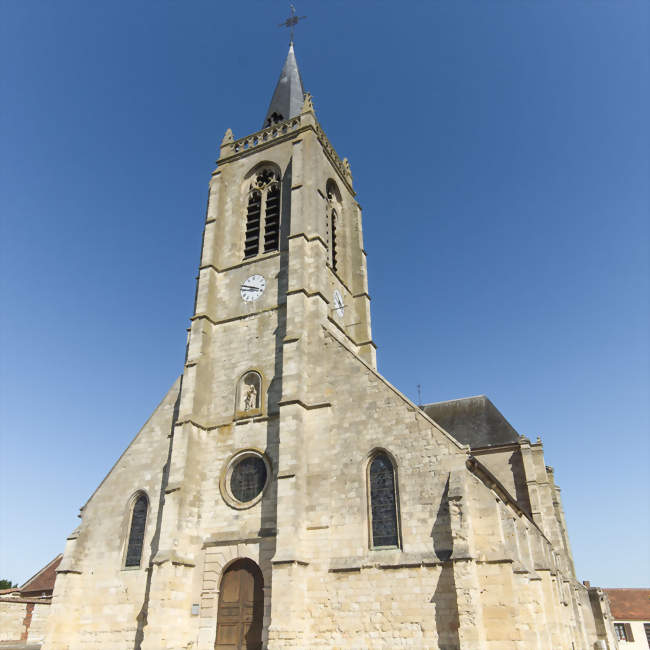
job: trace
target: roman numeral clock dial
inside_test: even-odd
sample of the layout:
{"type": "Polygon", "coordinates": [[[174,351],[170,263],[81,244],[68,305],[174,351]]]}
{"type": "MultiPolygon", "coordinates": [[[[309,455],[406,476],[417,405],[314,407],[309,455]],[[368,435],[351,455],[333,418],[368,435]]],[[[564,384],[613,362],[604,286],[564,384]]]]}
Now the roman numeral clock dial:
{"type": "Polygon", "coordinates": [[[341,293],[337,290],[335,290],[333,296],[334,310],[339,317],[343,319],[345,306],[343,300],[341,293]]]}
{"type": "Polygon", "coordinates": [[[240,291],[242,299],[246,302],[252,302],[260,298],[264,291],[266,286],[265,278],[261,275],[255,275],[251,276],[245,280],[241,287],[240,291]]]}

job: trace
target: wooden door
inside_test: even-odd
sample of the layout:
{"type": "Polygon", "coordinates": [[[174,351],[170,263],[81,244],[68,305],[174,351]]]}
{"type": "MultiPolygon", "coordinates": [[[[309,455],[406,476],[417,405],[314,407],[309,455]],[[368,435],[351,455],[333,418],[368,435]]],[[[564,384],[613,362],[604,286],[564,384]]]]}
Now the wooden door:
{"type": "Polygon", "coordinates": [[[220,650],[260,650],[262,646],[263,602],[263,579],[259,567],[252,561],[248,559],[242,559],[236,561],[227,569],[222,578],[220,590],[217,618],[217,629],[215,649],[220,650]]]}

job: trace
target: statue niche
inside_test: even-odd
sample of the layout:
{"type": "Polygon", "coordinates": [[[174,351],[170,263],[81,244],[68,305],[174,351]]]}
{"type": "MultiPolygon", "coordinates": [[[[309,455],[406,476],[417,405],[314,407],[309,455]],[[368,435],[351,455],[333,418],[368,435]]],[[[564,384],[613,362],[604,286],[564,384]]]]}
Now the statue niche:
{"type": "Polygon", "coordinates": [[[262,383],[260,374],[254,371],[248,371],[240,380],[237,392],[237,402],[236,406],[237,416],[243,417],[255,414],[261,411],[261,393],[262,383]]]}

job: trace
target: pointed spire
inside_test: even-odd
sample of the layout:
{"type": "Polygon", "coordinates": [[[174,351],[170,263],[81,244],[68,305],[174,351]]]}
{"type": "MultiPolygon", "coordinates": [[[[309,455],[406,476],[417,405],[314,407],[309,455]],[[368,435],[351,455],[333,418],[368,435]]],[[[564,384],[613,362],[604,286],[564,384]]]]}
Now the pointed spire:
{"type": "Polygon", "coordinates": [[[304,100],[304,91],[295,56],[292,42],[270,104],[263,124],[263,128],[273,123],[285,120],[300,115],[304,100]]]}

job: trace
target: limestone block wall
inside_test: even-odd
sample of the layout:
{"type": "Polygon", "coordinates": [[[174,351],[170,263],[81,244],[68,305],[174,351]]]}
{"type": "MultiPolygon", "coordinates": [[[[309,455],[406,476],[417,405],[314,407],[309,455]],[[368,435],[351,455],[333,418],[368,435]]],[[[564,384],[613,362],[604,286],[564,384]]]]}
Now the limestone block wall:
{"type": "Polygon", "coordinates": [[[47,621],[50,611],[50,602],[40,602],[29,599],[7,599],[0,599],[0,645],[4,642],[41,643],[45,635],[47,621]]]}
{"type": "Polygon", "coordinates": [[[27,612],[27,603],[21,602],[8,602],[8,598],[0,601],[0,642],[7,641],[17,641],[24,640],[24,635],[26,632],[25,619],[27,612]]]}
{"type": "Polygon", "coordinates": [[[318,501],[327,498],[327,505],[321,502],[320,509],[330,513],[329,531],[331,548],[340,556],[362,555],[368,552],[368,493],[366,479],[367,464],[371,453],[378,449],[384,450],[393,458],[395,464],[401,528],[401,547],[406,552],[444,552],[449,549],[434,546],[439,542],[443,545],[449,526],[443,498],[450,471],[464,466],[465,453],[459,444],[439,429],[399,393],[330,336],[324,334],[320,344],[322,357],[328,364],[320,364],[322,375],[313,383],[322,387],[322,401],[331,403],[325,427],[307,441],[309,458],[322,467],[323,441],[327,441],[329,481],[318,490],[310,491],[310,498],[318,501]]]}
{"type": "Polygon", "coordinates": [[[586,589],[578,583],[562,558],[563,549],[556,549],[540,528],[528,518],[511,496],[505,494],[495,485],[485,485],[480,480],[468,483],[473,487],[471,494],[472,519],[482,589],[481,600],[487,637],[487,647],[538,648],[558,647],[589,649],[598,637],[586,589]]]}
{"type": "Polygon", "coordinates": [[[275,579],[280,570],[274,568],[270,647],[437,647],[438,637],[451,645],[458,636],[458,619],[452,566],[444,566],[435,552],[447,557],[452,547],[450,516],[444,497],[450,471],[464,466],[465,452],[366,365],[323,330],[321,337],[312,340],[308,353],[313,402],[326,404],[325,408],[309,411],[304,420],[309,435],[304,438],[306,464],[297,470],[307,474],[304,514],[297,522],[302,540],[300,558],[306,566],[294,566],[294,582],[304,585],[305,595],[302,610],[303,625],[298,633],[294,616],[292,621],[283,621],[286,612],[284,591],[276,592],[275,579]],[[376,551],[369,549],[367,465],[371,453],[378,448],[387,451],[396,463],[401,529],[401,549],[376,551]]]}
{"type": "Polygon", "coordinates": [[[518,504],[527,514],[531,514],[531,508],[521,450],[519,444],[512,444],[494,448],[472,449],[472,454],[479,459],[481,463],[487,467],[503,485],[518,504]]]}
{"type": "Polygon", "coordinates": [[[35,603],[31,615],[31,619],[27,639],[28,644],[31,643],[43,643],[47,629],[47,624],[51,607],[49,603],[35,603]]]}
{"type": "MultiPolygon", "coordinates": [[[[278,402],[278,382],[272,383],[276,373],[275,366],[278,348],[282,345],[272,333],[280,326],[279,319],[280,313],[278,309],[270,309],[253,316],[244,316],[218,325],[204,324],[208,341],[198,350],[191,349],[187,364],[198,363],[195,380],[188,371],[184,383],[184,397],[180,414],[181,419],[191,418],[193,422],[207,430],[233,423],[235,416],[237,383],[246,371],[255,370],[262,375],[262,410],[266,412],[278,402]]],[[[231,290],[238,298],[240,281],[231,290]]],[[[258,308],[264,310],[266,304],[262,303],[258,308]]]]}
{"type": "Polygon", "coordinates": [[[143,606],[148,586],[147,566],[157,544],[158,513],[165,468],[169,452],[169,440],[180,383],[178,379],[156,410],[83,508],[81,525],[69,540],[57,574],[45,650],[110,647],[117,649],[133,647],[138,627],[138,616],[143,606]],[[130,521],[130,500],[139,491],[146,493],[149,501],[141,566],[137,568],[123,568],[130,521]]]}
{"type": "Polygon", "coordinates": [[[589,603],[592,609],[597,637],[604,644],[603,648],[616,649],[618,644],[613,627],[613,620],[609,600],[602,589],[597,587],[593,587],[588,583],[586,583],[589,599],[589,603]]]}
{"type": "MultiPolygon", "coordinates": [[[[313,415],[312,434],[307,440],[309,486],[302,546],[307,567],[294,569],[306,591],[302,646],[359,647],[458,647],[494,649],[589,648],[594,635],[584,608],[584,595],[569,575],[560,572],[557,552],[541,530],[514,503],[509,503],[465,469],[466,452],[412,408],[406,400],[336,341],[325,334],[321,342],[322,372],[312,384],[323,388],[319,399],[332,405],[313,415]],[[377,552],[369,548],[365,462],[376,446],[389,452],[396,462],[401,526],[401,550],[377,552]],[[449,507],[451,477],[460,472],[466,474],[460,518],[466,521],[465,533],[455,526],[449,507]],[[467,641],[465,634],[479,621],[485,637],[467,641]],[[463,560],[468,552],[473,560],[463,560]]],[[[301,646],[301,641],[289,634],[282,636],[283,594],[273,594],[271,647],[301,646]]]]}
{"type": "Polygon", "coordinates": [[[415,566],[401,568],[397,565],[393,567],[370,566],[356,570],[343,570],[325,574],[311,571],[307,579],[308,593],[307,611],[309,626],[306,642],[306,647],[375,648],[431,648],[458,647],[458,618],[453,571],[450,565],[415,566]]]}

